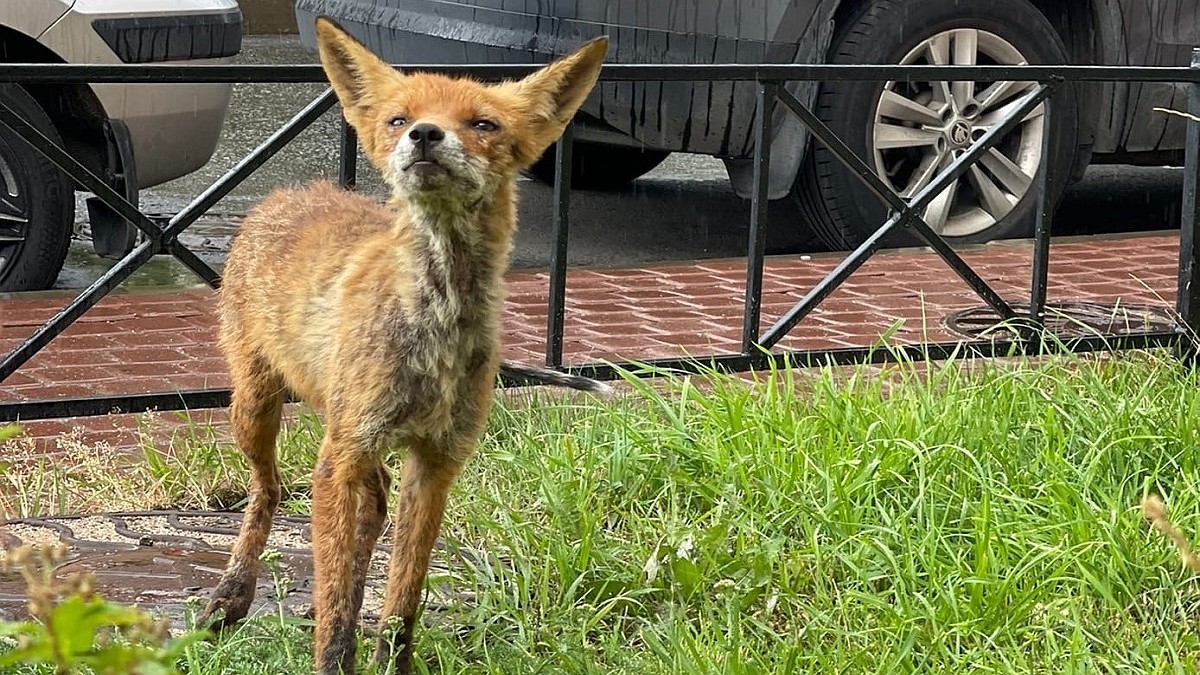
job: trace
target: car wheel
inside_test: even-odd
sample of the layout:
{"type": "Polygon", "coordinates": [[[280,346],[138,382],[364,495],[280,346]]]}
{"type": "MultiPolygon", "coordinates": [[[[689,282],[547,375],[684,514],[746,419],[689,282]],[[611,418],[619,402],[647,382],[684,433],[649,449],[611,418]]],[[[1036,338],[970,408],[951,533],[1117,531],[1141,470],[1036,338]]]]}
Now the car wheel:
{"type": "MultiPolygon", "coordinates": [[[[0,291],[6,292],[47,289],[54,283],[62,267],[70,242],[75,207],[72,183],[69,178],[6,127],[0,126],[0,291]]],[[[0,99],[51,140],[61,145],[61,139],[50,120],[32,97],[15,85],[0,84],[0,99]]]]}
{"type": "MultiPolygon", "coordinates": [[[[894,82],[882,83],[824,82],[814,111],[901,196],[909,199],[927,185],[935,175],[1008,113],[1019,97],[1038,85],[1031,82],[894,82]]],[[[978,0],[970,3],[941,0],[876,0],[864,4],[838,27],[830,53],[831,64],[866,63],[984,65],[991,64],[1066,63],[1065,47],[1052,25],[1039,10],[1025,0],[978,0]]],[[[1064,85],[1054,98],[1055,111],[1047,128],[1044,106],[1039,106],[962,177],[932,201],[923,214],[927,223],[952,243],[979,243],[1002,238],[1029,236],[1034,226],[1037,196],[1033,184],[1041,160],[1059,162],[1053,198],[1060,198],[1077,145],[1077,117],[1074,89],[1064,85]],[[1055,151],[1042,158],[1042,137],[1052,132],[1055,151]]],[[[792,191],[813,230],[827,245],[840,249],[855,247],[884,223],[888,209],[827,150],[813,141],[792,191]]],[[[887,243],[905,245],[920,243],[912,233],[896,233],[887,243]]]]}
{"type": "MultiPolygon", "coordinates": [[[[571,184],[573,188],[588,190],[614,190],[622,187],[651,171],[659,165],[669,156],[668,152],[649,149],[641,149],[577,141],[574,145],[571,184]]],[[[548,185],[554,185],[556,152],[553,146],[528,170],[531,176],[548,185]]]]}

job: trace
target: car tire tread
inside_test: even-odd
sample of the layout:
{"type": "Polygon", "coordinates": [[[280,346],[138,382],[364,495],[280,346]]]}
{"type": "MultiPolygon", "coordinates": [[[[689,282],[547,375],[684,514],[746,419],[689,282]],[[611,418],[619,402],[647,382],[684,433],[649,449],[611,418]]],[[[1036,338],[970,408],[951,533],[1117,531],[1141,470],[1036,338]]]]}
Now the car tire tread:
{"type": "MultiPolygon", "coordinates": [[[[25,242],[17,258],[7,264],[15,266],[0,275],[0,292],[42,290],[52,286],[62,268],[69,248],[75,211],[73,183],[63,172],[10,132],[0,132],[10,145],[12,153],[20,160],[12,169],[19,172],[24,166],[32,216],[27,227],[25,242]]],[[[0,83],[0,98],[45,136],[61,147],[62,140],[52,122],[35,100],[20,86],[0,83]]]]}

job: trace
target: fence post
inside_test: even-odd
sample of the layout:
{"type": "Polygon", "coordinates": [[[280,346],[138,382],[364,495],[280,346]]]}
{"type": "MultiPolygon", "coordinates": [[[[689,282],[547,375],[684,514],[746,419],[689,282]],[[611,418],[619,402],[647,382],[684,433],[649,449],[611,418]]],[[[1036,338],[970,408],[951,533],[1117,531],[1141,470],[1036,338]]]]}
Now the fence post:
{"type": "Polygon", "coordinates": [[[750,225],[741,351],[748,355],[757,350],[760,329],[762,285],[766,231],[768,226],[769,180],[772,136],[771,127],[776,99],[777,84],[773,82],[760,82],[758,87],[757,114],[754,131],[755,137],[752,207],[750,225]]]}
{"type": "Polygon", "coordinates": [[[1049,252],[1054,208],[1052,185],[1058,180],[1054,168],[1055,162],[1051,161],[1054,139],[1051,130],[1050,118],[1054,115],[1052,94],[1043,104],[1045,109],[1043,116],[1043,138],[1041,147],[1042,157],[1035,185],[1038,192],[1035,231],[1035,243],[1033,259],[1030,310],[1030,318],[1040,326],[1044,320],[1047,297],[1049,252]]]}
{"type": "Polygon", "coordinates": [[[546,366],[559,368],[563,361],[563,339],[565,311],[565,294],[569,225],[570,191],[574,146],[574,125],[569,123],[556,146],[556,158],[554,191],[553,246],[551,253],[547,319],[546,366]]]}
{"type": "MultiPolygon", "coordinates": [[[[1200,269],[1200,251],[1197,247],[1196,234],[1198,214],[1197,196],[1200,191],[1200,121],[1190,118],[1187,122],[1184,181],[1182,200],[1177,307],[1182,335],[1178,355],[1190,366],[1195,366],[1197,359],[1197,337],[1200,333],[1200,280],[1196,277],[1200,269]]],[[[1200,82],[1188,82],[1188,112],[1192,115],[1200,115],[1200,82]]],[[[1200,72],[1200,48],[1193,50],[1190,64],[1193,71],[1200,72]]]]}
{"type": "Polygon", "coordinates": [[[1038,189],[1029,309],[1029,326],[1025,338],[1038,345],[1039,352],[1044,339],[1046,307],[1048,290],[1048,270],[1053,219],[1056,206],[1052,187],[1058,182],[1053,157],[1055,139],[1051,133],[1054,110],[1054,94],[1060,87],[1069,85],[1058,84],[1044,100],[1043,131],[1041,146],[1041,157],[1033,188],[1038,189]]]}
{"type": "Polygon", "coordinates": [[[356,131],[343,116],[341,123],[339,158],[339,184],[342,188],[352,190],[356,187],[357,176],[358,142],[356,131]]]}

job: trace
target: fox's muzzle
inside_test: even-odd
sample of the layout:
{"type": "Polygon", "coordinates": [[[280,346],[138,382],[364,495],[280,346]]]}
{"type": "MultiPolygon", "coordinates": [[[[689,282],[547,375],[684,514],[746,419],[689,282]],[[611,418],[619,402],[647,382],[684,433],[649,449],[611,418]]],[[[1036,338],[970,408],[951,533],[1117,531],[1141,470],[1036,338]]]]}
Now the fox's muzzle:
{"type": "Polygon", "coordinates": [[[477,200],[485,181],[479,162],[470,157],[459,136],[432,122],[418,122],[401,135],[393,152],[391,162],[396,187],[402,191],[414,194],[435,191],[441,194],[448,191],[459,192],[464,201],[477,200]]]}

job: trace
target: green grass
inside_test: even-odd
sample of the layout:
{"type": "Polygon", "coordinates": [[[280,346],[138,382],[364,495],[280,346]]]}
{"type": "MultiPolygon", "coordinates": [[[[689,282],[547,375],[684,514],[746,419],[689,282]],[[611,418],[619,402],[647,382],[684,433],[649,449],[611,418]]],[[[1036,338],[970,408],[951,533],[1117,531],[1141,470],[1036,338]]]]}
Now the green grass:
{"type": "MultiPolygon", "coordinates": [[[[1031,365],[901,365],[882,377],[865,371],[813,371],[810,378],[765,373],[753,387],[725,377],[635,384],[633,393],[616,402],[575,402],[546,395],[497,407],[485,443],[454,491],[444,530],[456,574],[443,581],[472,598],[424,616],[417,649],[431,673],[1043,673],[1194,673],[1200,666],[1200,589],[1169,542],[1146,527],[1136,506],[1147,491],[1164,495],[1173,520],[1186,532],[1200,531],[1200,379],[1164,355],[1144,354],[1089,360],[1059,358],[1031,365]]],[[[192,647],[183,670],[196,674],[305,672],[311,647],[305,623],[267,615],[216,642],[192,647]]],[[[287,479],[292,511],[304,511],[309,459],[319,433],[307,419],[289,435],[287,479]]],[[[192,466],[188,485],[216,484],[202,470],[192,466]]],[[[218,453],[217,446],[198,444],[197,454],[218,453]]],[[[208,466],[235,466],[229,454],[208,466]]]]}

